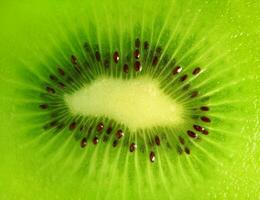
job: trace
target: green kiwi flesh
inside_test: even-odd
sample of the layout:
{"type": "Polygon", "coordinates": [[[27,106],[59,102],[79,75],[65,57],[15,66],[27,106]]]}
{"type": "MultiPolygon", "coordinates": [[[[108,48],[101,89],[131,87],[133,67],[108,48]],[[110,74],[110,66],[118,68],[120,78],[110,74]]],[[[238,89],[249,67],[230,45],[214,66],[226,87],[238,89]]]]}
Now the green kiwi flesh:
{"type": "Polygon", "coordinates": [[[82,4],[69,2],[61,6],[69,13],[55,14],[57,21],[52,22],[54,9],[51,2],[38,4],[33,12],[31,6],[18,4],[17,15],[30,11],[23,19],[9,19],[12,25],[7,26],[8,32],[12,32],[9,37],[3,33],[3,43],[1,65],[1,118],[4,126],[1,126],[1,151],[3,158],[0,174],[2,180],[0,194],[1,199],[32,199],[37,192],[39,199],[53,198],[60,199],[234,199],[258,199],[257,169],[259,165],[259,151],[253,147],[258,144],[257,135],[258,100],[259,92],[255,86],[259,81],[259,62],[256,54],[259,43],[254,40],[256,28],[249,24],[249,19],[234,21],[232,26],[223,32],[223,27],[227,27],[230,18],[235,16],[235,9],[241,9],[241,15],[252,17],[253,5],[248,10],[240,7],[239,3],[225,3],[193,1],[189,3],[177,2],[151,3],[147,1],[142,3],[132,2],[103,1],[95,4],[87,3],[80,12],[77,8],[82,4]],[[20,45],[4,42],[5,38],[15,37],[15,31],[20,31],[17,41],[20,45]],[[42,18],[36,11],[43,10],[50,14],[42,18]],[[43,23],[36,32],[32,31],[40,19],[43,23]],[[148,102],[152,104],[150,112],[144,112],[148,102]],[[104,21],[102,17],[108,10],[112,13],[104,21]],[[152,12],[153,8],[158,8],[158,15],[152,12]],[[172,107],[173,113],[168,113],[168,107],[172,107]],[[253,34],[247,37],[245,30],[253,34]],[[23,25],[27,25],[29,30],[24,30],[23,25]],[[141,16],[136,17],[136,10],[141,16]],[[80,16],[84,21],[77,21],[80,16]],[[140,61],[141,67],[135,64],[140,61]],[[124,11],[118,12],[122,6],[124,11]],[[50,31],[50,26],[56,29],[50,31]],[[221,19],[214,19],[222,15],[221,19]],[[95,52],[99,52],[100,59],[95,52]],[[136,50],[140,53],[137,57],[136,50]]]}

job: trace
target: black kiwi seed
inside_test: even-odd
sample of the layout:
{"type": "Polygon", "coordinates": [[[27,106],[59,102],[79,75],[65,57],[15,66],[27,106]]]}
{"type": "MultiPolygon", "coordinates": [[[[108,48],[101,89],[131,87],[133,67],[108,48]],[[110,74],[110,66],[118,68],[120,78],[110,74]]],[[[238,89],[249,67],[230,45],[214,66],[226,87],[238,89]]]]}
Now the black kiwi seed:
{"type": "Polygon", "coordinates": [[[112,146],[115,147],[118,145],[118,140],[114,140],[112,146]]]}
{"type": "Polygon", "coordinates": [[[81,133],[84,129],[84,126],[82,124],[80,127],[80,131],[81,133]]]}
{"type": "Polygon", "coordinates": [[[104,128],[104,124],[101,122],[96,126],[98,127],[96,127],[98,132],[102,132],[103,128],[104,128]]]}
{"type": "Polygon", "coordinates": [[[54,94],[55,92],[56,91],[52,88],[48,86],[47,85],[46,89],[48,93],[54,94]]]}
{"type": "Polygon", "coordinates": [[[129,66],[126,64],[124,64],[123,69],[124,72],[127,73],[129,72],[129,66]]]}
{"type": "Polygon", "coordinates": [[[72,122],[69,126],[69,130],[74,130],[76,127],[77,126],[76,122],[72,122]]]}
{"type": "Polygon", "coordinates": [[[156,56],[154,56],[152,61],[152,65],[155,65],[153,66],[157,65],[158,61],[158,57],[156,56]]]}
{"type": "Polygon", "coordinates": [[[99,140],[98,137],[94,137],[92,143],[93,141],[94,146],[95,145],[97,144],[99,140]]]}
{"type": "Polygon", "coordinates": [[[202,115],[201,120],[208,123],[211,122],[210,118],[206,117],[207,116],[203,116],[202,115]]]}
{"type": "Polygon", "coordinates": [[[184,145],[185,143],[184,137],[183,139],[180,135],[178,138],[180,143],[184,145]]]}
{"type": "Polygon", "coordinates": [[[48,104],[41,104],[39,107],[42,109],[47,109],[48,108],[48,104]]]}
{"type": "Polygon", "coordinates": [[[198,75],[196,74],[200,73],[201,69],[198,67],[193,70],[193,75],[198,75]]]}
{"type": "Polygon", "coordinates": [[[72,55],[71,58],[71,63],[75,65],[77,64],[77,57],[74,55],[72,55]]]}
{"type": "Polygon", "coordinates": [[[87,144],[87,138],[85,137],[81,140],[80,145],[83,149],[87,144]]]}
{"type": "Polygon", "coordinates": [[[182,67],[178,66],[176,66],[173,70],[172,72],[174,76],[175,75],[181,72],[182,71],[182,67]]]}
{"type": "Polygon", "coordinates": [[[182,80],[182,82],[186,80],[188,77],[188,75],[187,74],[183,75],[180,79],[181,82],[182,80]]]}
{"type": "Polygon", "coordinates": [[[186,154],[190,154],[190,149],[188,147],[184,147],[186,148],[184,149],[186,154]]]}
{"type": "Polygon", "coordinates": [[[147,49],[149,48],[149,44],[148,41],[145,41],[144,44],[144,49],[148,50],[147,49]]]}
{"type": "Polygon", "coordinates": [[[110,134],[112,131],[112,127],[108,127],[106,131],[107,134],[110,134]]]}
{"type": "Polygon", "coordinates": [[[139,48],[141,43],[140,41],[141,40],[137,38],[135,41],[135,47],[138,48],[139,48]]]}
{"type": "Polygon", "coordinates": [[[155,154],[152,150],[150,153],[150,161],[153,162],[155,161],[155,154]]]}
{"type": "Polygon", "coordinates": [[[202,132],[202,134],[207,135],[209,134],[209,131],[204,129],[202,132]]]}
{"type": "Polygon", "coordinates": [[[57,77],[53,75],[50,75],[49,78],[54,81],[57,81],[57,77]]]}
{"type": "Polygon", "coordinates": [[[118,63],[119,61],[119,55],[118,51],[115,51],[113,55],[113,59],[115,63],[118,63]]]}
{"type": "Polygon", "coordinates": [[[191,138],[196,138],[197,136],[197,134],[192,131],[188,130],[187,133],[191,138]]]}
{"type": "Polygon", "coordinates": [[[95,53],[95,57],[97,61],[100,61],[101,60],[101,56],[99,52],[97,50],[95,53]]]}
{"type": "Polygon", "coordinates": [[[65,88],[65,84],[61,82],[58,83],[58,84],[61,89],[64,89],[65,88]]]}
{"type": "Polygon", "coordinates": [[[205,106],[201,106],[200,109],[200,110],[205,111],[209,111],[209,107],[205,106]]]}
{"type": "Polygon", "coordinates": [[[134,152],[136,150],[137,146],[135,143],[132,143],[129,148],[130,152],[134,152]]]}
{"type": "Polygon", "coordinates": [[[134,57],[137,59],[141,58],[140,57],[140,52],[137,48],[134,52],[134,57]]]}
{"type": "Polygon", "coordinates": [[[191,94],[191,98],[197,97],[199,93],[198,91],[193,91],[191,94]]]}
{"type": "Polygon", "coordinates": [[[198,131],[200,132],[204,131],[204,128],[198,125],[193,125],[193,128],[198,131]]]}
{"type": "Polygon", "coordinates": [[[155,136],[155,143],[159,146],[161,142],[160,143],[160,139],[159,136],[155,136]]]}
{"type": "Polygon", "coordinates": [[[135,71],[139,72],[140,71],[142,70],[142,67],[140,62],[138,61],[137,60],[134,64],[135,71]]]}
{"type": "Polygon", "coordinates": [[[65,74],[64,70],[60,68],[58,68],[58,71],[61,76],[64,76],[65,74]]]}
{"type": "Polygon", "coordinates": [[[124,136],[124,132],[120,129],[116,132],[116,136],[118,140],[119,139],[124,136]]]}

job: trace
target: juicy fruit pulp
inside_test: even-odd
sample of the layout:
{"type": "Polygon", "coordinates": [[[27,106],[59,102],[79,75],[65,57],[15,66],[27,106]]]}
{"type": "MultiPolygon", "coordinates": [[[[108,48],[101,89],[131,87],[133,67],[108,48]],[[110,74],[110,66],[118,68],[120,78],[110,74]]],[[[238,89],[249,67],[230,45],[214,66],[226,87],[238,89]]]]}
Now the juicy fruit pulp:
{"type": "MultiPolygon", "coordinates": [[[[1,199],[33,199],[36,193],[41,200],[51,197],[59,199],[89,199],[93,198],[104,199],[138,199],[257,199],[259,195],[258,184],[259,152],[257,148],[259,108],[259,89],[255,86],[259,84],[259,56],[257,34],[260,25],[257,20],[258,10],[256,3],[252,1],[246,2],[246,6],[239,2],[212,1],[164,2],[157,3],[149,0],[141,3],[136,1],[127,2],[107,1],[96,2],[92,5],[75,1],[62,4],[53,2],[28,4],[3,5],[1,14],[5,31],[1,32],[1,85],[1,147],[2,162],[0,166],[1,185],[0,192],[1,199]],[[88,40],[93,44],[101,44],[102,49],[114,49],[120,46],[116,41],[124,41],[123,35],[132,35],[131,45],[137,35],[143,40],[152,41],[168,49],[167,41],[172,38],[170,44],[178,43],[170,51],[185,66],[195,59],[181,57],[196,51],[201,59],[202,68],[211,72],[200,78],[199,83],[205,83],[201,92],[211,93],[213,97],[209,101],[211,113],[214,117],[209,135],[191,151],[189,156],[176,156],[169,153],[164,143],[155,151],[148,152],[149,159],[154,160],[153,153],[157,156],[153,164],[141,153],[135,151],[144,145],[137,145],[134,136],[128,148],[115,148],[111,149],[110,145],[91,145],[83,149],[76,145],[74,137],[69,131],[54,136],[47,131],[39,132],[42,127],[42,120],[38,121],[40,104],[42,99],[37,97],[44,87],[37,87],[42,81],[34,80],[28,73],[33,74],[45,79],[50,75],[44,69],[38,66],[39,59],[46,68],[53,70],[54,61],[70,59],[72,51],[83,47],[76,45],[79,38],[83,38],[80,44],[88,40]],[[88,29],[84,20],[88,20],[95,24],[98,31],[88,29]],[[216,51],[211,58],[206,54],[210,49],[216,51]],[[53,53],[53,46],[61,51],[60,55],[53,53]],[[109,48],[104,46],[106,38],[111,41],[109,48]],[[82,27],[86,28],[83,34],[75,32],[82,27]],[[137,22],[141,24],[139,29],[131,26],[137,22]],[[186,38],[190,44],[181,49],[186,38]],[[71,47],[65,48],[61,45],[64,41],[71,47]],[[14,58],[18,58],[23,62],[16,63],[14,58]],[[203,38],[209,43],[201,43],[203,38]],[[193,40],[194,32],[198,37],[193,40]],[[230,154],[227,160],[222,158],[230,154]],[[109,13],[105,18],[103,13],[109,13]],[[43,55],[52,57],[46,59],[43,55]],[[213,164],[207,160],[214,160],[213,164]],[[72,40],[74,34],[78,35],[72,40]],[[29,89],[35,89],[32,93],[29,89]]],[[[202,128],[193,126],[186,129],[194,132],[202,128]]],[[[157,146],[162,141],[154,138],[157,146]]],[[[129,70],[127,66],[122,66],[125,72],[129,70]]],[[[189,149],[183,147],[184,152],[189,153],[189,149]]],[[[96,143],[103,140],[93,138],[96,143]]],[[[86,145],[84,138],[80,145],[86,145]]],[[[197,84],[195,79],[191,84],[197,84]]]]}
{"type": "MultiPolygon", "coordinates": [[[[211,123],[211,115],[210,108],[204,105],[213,97],[199,91],[203,88],[204,83],[195,82],[202,74],[210,72],[201,69],[201,67],[193,67],[194,63],[189,63],[183,68],[179,60],[166,52],[162,46],[156,46],[149,42],[136,38],[134,44],[127,47],[126,43],[122,42],[121,46],[125,46],[126,55],[117,51],[110,52],[97,45],[83,43],[84,51],[79,50],[70,56],[70,63],[58,64],[56,72],[49,70],[49,80],[42,83],[45,91],[40,94],[42,102],[39,106],[45,116],[50,118],[48,123],[44,117],[43,130],[53,130],[56,134],[68,128],[79,142],[81,147],[85,148],[90,140],[95,145],[99,144],[101,139],[104,143],[112,143],[111,147],[127,147],[132,153],[135,149],[142,153],[149,153],[150,162],[155,162],[159,147],[167,146],[167,154],[180,155],[184,152],[189,156],[193,147],[200,143],[204,136],[209,134],[209,127],[205,123],[211,123]],[[80,53],[84,56],[79,57],[80,53]]],[[[41,76],[36,76],[34,80],[41,80],[41,76]]]]}
{"type": "Polygon", "coordinates": [[[172,101],[163,94],[161,94],[160,90],[156,84],[154,84],[152,80],[146,79],[127,81],[117,80],[104,78],[96,81],[91,85],[71,95],[66,96],[65,100],[70,108],[72,113],[75,115],[79,114],[84,115],[100,116],[104,115],[126,125],[133,130],[138,129],[143,129],[151,127],[172,125],[181,123],[182,119],[182,110],[181,106],[172,101]],[[108,100],[105,103],[104,100],[108,100]]]}

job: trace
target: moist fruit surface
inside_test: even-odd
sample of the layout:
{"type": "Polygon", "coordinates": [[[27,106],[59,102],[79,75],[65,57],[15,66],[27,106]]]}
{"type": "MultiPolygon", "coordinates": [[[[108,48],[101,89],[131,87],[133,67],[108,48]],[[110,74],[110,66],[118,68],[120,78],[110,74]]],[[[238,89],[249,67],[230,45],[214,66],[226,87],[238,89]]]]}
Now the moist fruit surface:
{"type": "Polygon", "coordinates": [[[6,27],[0,34],[0,73],[1,107],[0,148],[2,161],[0,165],[0,199],[57,199],[259,199],[259,193],[259,86],[259,5],[253,1],[151,1],[115,1],[103,0],[98,2],[78,1],[14,2],[5,2],[1,7],[1,27],[6,27]]]}

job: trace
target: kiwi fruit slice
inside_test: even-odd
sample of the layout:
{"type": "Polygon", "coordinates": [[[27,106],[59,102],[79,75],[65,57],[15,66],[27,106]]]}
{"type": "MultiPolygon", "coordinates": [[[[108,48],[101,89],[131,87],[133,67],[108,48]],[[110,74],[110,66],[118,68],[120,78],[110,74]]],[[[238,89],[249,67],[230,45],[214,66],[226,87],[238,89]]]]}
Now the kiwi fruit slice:
{"type": "Polygon", "coordinates": [[[259,24],[259,5],[253,1],[153,1],[116,1],[82,2],[77,0],[60,2],[47,1],[39,3],[4,3],[1,9],[1,25],[6,28],[0,34],[1,48],[0,68],[1,108],[1,132],[0,148],[2,161],[0,165],[0,199],[99,199],[259,199],[259,122],[259,24]]]}

